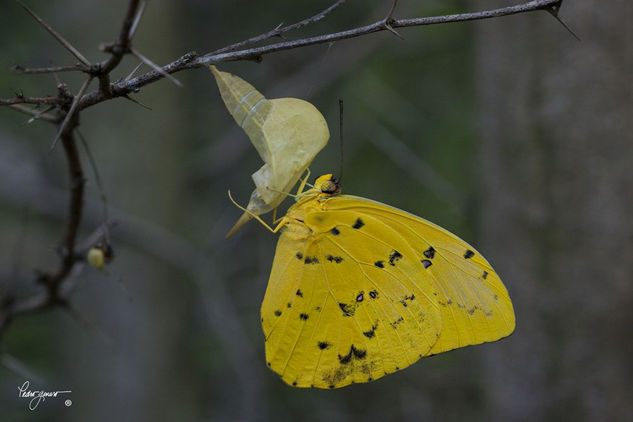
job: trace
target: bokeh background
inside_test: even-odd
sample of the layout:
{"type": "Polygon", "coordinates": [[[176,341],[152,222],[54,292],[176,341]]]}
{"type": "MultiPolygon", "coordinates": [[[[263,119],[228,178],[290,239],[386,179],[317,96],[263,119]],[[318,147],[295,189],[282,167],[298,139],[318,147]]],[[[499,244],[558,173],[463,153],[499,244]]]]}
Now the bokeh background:
{"type": "MultiPolygon", "coordinates": [[[[117,257],[103,274],[87,266],[75,270],[74,316],[60,309],[18,319],[0,338],[0,420],[67,421],[95,420],[269,421],[578,420],[629,420],[633,414],[633,38],[633,4],[627,0],[577,0],[564,3],[561,15],[583,40],[577,41],[545,11],[485,21],[402,29],[403,41],[386,32],[341,42],[267,55],[262,62],[227,63],[220,68],[241,76],[270,98],[289,96],[307,99],[320,109],[330,124],[332,140],[311,166],[313,175],[339,171],[338,98],[345,99],[344,191],[387,203],[430,219],[474,244],[493,263],[511,293],[517,316],[516,333],[499,342],[458,350],[427,359],[373,383],[333,391],[293,390],[266,368],[259,314],[277,238],[253,222],[228,241],[222,237],[241,213],[227,199],[228,188],[244,204],[253,188],[250,176],[261,164],[255,151],[224,108],[210,72],[200,69],[177,73],[184,89],[163,80],[144,88],[134,97],[152,110],[118,98],[82,112],[81,128],[99,169],[114,225],[110,237],[117,257]],[[71,390],[72,407],[65,407],[62,400],[48,400],[31,412],[16,390],[26,380],[44,390],[71,390]]],[[[47,153],[56,129],[42,121],[26,125],[26,116],[0,108],[0,297],[13,288],[24,296],[36,291],[35,271],[57,265],[56,247],[62,233],[68,186],[61,148],[47,153]]],[[[156,63],[165,64],[192,50],[202,53],[317,13],[333,1],[238,0],[222,2],[153,0],[149,3],[133,45],[156,63]]],[[[22,75],[8,70],[11,65],[40,66],[75,63],[69,55],[13,1],[2,0],[0,20],[0,96],[55,94],[54,76],[22,75]]],[[[104,58],[96,46],[117,36],[127,1],[31,1],[27,3],[94,62],[104,58]]],[[[379,20],[387,13],[391,2],[350,0],[324,20],[286,36],[291,39],[341,30],[379,20]]],[[[479,10],[512,4],[519,0],[402,1],[395,17],[415,17],[479,10]]],[[[85,151],[82,156],[88,179],[82,241],[103,221],[100,197],[85,151]]],[[[124,78],[138,63],[128,57],[115,76],[124,78]]],[[[58,75],[76,93],[82,80],[70,74],[58,75]]]]}

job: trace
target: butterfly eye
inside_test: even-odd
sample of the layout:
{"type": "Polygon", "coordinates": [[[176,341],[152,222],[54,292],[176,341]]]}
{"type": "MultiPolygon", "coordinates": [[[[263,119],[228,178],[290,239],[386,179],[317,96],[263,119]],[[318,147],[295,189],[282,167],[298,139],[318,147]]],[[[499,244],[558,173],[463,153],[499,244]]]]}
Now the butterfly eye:
{"type": "Polygon", "coordinates": [[[331,194],[336,194],[340,193],[341,189],[341,188],[336,178],[332,177],[331,179],[323,183],[321,187],[321,191],[322,193],[331,194]]]}

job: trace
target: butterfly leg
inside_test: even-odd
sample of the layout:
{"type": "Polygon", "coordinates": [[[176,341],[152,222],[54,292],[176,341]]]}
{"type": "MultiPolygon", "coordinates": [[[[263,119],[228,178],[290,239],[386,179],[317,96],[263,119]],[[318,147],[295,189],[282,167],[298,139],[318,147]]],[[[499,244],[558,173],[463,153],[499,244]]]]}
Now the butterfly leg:
{"type": "Polygon", "coordinates": [[[283,217],[277,218],[276,213],[277,215],[277,209],[278,209],[277,207],[273,209],[273,225],[275,225],[280,221],[284,218],[283,217]]]}
{"type": "Polygon", "coordinates": [[[282,226],[286,224],[288,220],[284,216],[280,221],[278,225],[274,229],[260,218],[259,216],[253,213],[240,205],[233,199],[229,189],[228,195],[232,203],[241,210],[248,214],[259,222],[270,231],[273,233],[275,233],[281,229],[282,226]]]}
{"type": "Polygon", "coordinates": [[[298,196],[303,192],[308,181],[311,173],[309,167],[307,168],[306,169],[306,176],[302,179],[301,183],[298,188],[296,195],[298,196]]]}

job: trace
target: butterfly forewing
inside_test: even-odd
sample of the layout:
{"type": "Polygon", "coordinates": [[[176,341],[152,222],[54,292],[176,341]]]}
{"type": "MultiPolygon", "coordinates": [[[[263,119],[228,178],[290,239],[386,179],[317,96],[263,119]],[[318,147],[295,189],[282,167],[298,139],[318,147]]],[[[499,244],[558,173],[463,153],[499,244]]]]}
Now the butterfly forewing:
{"type": "Polygon", "coordinates": [[[328,212],[342,211],[357,212],[373,216],[406,239],[410,246],[417,251],[420,262],[424,262],[425,273],[431,277],[435,289],[434,294],[441,309],[442,317],[442,327],[440,338],[428,354],[434,354],[460,347],[491,341],[507,336],[514,330],[515,322],[513,307],[506,289],[498,276],[484,257],[471,246],[451,233],[432,223],[406,212],[377,202],[349,196],[341,196],[328,201],[328,212]]]}

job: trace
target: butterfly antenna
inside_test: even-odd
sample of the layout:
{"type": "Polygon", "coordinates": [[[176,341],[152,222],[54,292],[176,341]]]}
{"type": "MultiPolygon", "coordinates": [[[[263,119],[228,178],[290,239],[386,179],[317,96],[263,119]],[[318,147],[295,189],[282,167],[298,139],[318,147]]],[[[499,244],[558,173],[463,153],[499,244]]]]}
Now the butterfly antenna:
{"type": "Polygon", "coordinates": [[[343,173],[344,156],[343,139],[343,121],[344,109],[343,100],[339,98],[339,131],[340,143],[339,141],[340,147],[340,163],[339,176],[338,180],[341,184],[343,173]]]}

